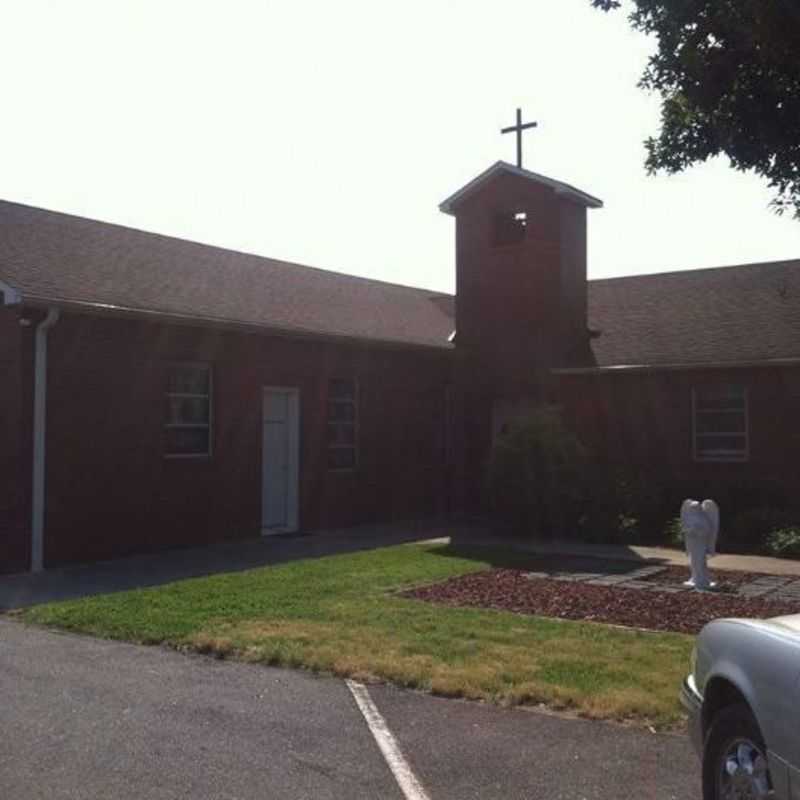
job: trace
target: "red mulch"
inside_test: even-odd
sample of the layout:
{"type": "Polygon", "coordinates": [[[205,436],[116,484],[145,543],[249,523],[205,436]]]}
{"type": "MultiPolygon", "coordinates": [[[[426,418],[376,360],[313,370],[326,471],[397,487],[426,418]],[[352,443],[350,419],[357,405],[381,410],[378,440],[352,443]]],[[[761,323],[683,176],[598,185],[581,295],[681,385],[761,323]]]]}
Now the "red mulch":
{"type": "Polygon", "coordinates": [[[493,569],[447,580],[441,583],[403,592],[404,596],[447,605],[489,608],[548,617],[601,622],[654,630],[696,634],[707,622],[720,617],[770,617],[800,612],[800,602],[776,601],[725,594],[686,592],[672,593],[535,578],[527,578],[524,571],[512,569],[493,569]]]}

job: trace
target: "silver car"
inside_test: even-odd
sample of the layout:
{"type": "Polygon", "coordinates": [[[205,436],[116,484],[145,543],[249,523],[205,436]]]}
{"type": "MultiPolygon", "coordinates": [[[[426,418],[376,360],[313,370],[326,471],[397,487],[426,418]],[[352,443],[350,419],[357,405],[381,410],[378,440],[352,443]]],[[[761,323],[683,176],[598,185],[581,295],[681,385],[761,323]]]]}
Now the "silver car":
{"type": "Polygon", "coordinates": [[[736,800],[742,798],[773,798],[777,800],[800,800],[800,735],[797,712],[800,689],[800,618],[799,614],[766,620],[722,619],[707,624],[698,636],[690,673],[684,681],[681,694],[682,703],[689,713],[690,735],[702,761],[703,800],[736,800]]]}

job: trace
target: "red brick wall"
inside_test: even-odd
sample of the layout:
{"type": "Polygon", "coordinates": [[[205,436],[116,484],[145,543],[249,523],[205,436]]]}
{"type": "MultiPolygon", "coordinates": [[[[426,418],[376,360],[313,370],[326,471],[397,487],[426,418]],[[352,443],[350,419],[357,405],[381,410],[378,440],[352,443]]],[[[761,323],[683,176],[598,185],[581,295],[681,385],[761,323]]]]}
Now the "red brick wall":
{"type": "Polygon", "coordinates": [[[455,458],[454,507],[477,513],[484,511],[484,478],[491,447],[493,408],[507,401],[543,402],[553,389],[549,368],[556,365],[590,365],[586,324],[586,208],[557,196],[553,189],[507,173],[494,177],[461,201],[456,208],[456,332],[457,364],[453,375],[458,399],[457,428],[462,431],[455,458]],[[528,222],[522,241],[499,245],[495,236],[496,215],[526,212],[528,222]]]}
{"type": "Polygon", "coordinates": [[[771,483],[796,496],[800,485],[800,429],[797,425],[797,409],[800,405],[800,367],[760,367],[744,369],[699,369],[695,370],[562,376],[560,380],[560,399],[573,426],[598,455],[620,465],[677,481],[696,481],[699,487],[771,483]],[[719,383],[742,385],[748,389],[749,419],[749,459],[745,462],[720,463],[694,461],[692,431],[692,388],[719,383]]]}
{"type": "Polygon", "coordinates": [[[543,376],[535,371],[555,366],[588,364],[586,345],[586,210],[557,196],[553,189],[516,176],[502,173],[465,199],[456,210],[457,284],[456,309],[457,347],[475,358],[479,369],[493,393],[509,396],[522,396],[538,393],[543,376]],[[523,242],[497,245],[493,235],[497,213],[527,213],[527,227],[523,242]]]}
{"type": "MultiPolygon", "coordinates": [[[[489,446],[492,397],[474,377],[475,363],[461,352],[457,363],[452,354],[346,345],[66,314],[50,333],[45,564],[87,561],[139,551],[258,536],[261,514],[261,389],[270,385],[299,387],[301,398],[301,458],[300,525],[307,530],[414,517],[456,510],[480,510],[482,479],[489,446]],[[214,455],[208,459],[164,459],[162,451],[166,377],[169,361],[207,361],[214,369],[214,455]],[[356,377],[359,387],[359,467],[351,473],[329,472],[326,466],[326,397],[328,377],[356,377]],[[454,385],[452,413],[464,435],[453,435],[450,463],[444,463],[444,396],[449,383],[454,385]]],[[[764,368],[559,376],[555,399],[563,405],[568,421],[602,459],[667,480],[695,481],[703,487],[771,481],[795,496],[800,488],[800,435],[794,413],[800,402],[800,368],[764,368]],[[719,382],[745,385],[749,395],[750,459],[744,463],[699,463],[692,458],[691,388],[719,382]]],[[[0,319],[0,571],[27,569],[29,555],[33,328],[20,327],[16,310],[3,308],[0,319]]]]}
{"type": "Polygon", "coordinates": [[[446,470],[441,451],[441,415],[437,412],[448,382],[449,354],[342,345],[107,318],[65,315],[50,334],[50,365],[45,560],[47,565],[117,556],[136,551],[258,536],[261,519],[261,393],[264,386],[296,386],[301,392],[300,526],[307,530],[428,515],[445,511],[446,470]],[[213,368],[214,396],[213,457],[206,459],[164,459],[162,449],[167,364],[176,360],[209,362],[213,368]],[[359,387],[359,469],[348,473],[329,472],[326,466],[326,384],[329,377],[356,377],[359,387]]]}
{"type": "Polygon", "coordinates": [[[0,573],[27,570],[30,557],[30,496],[32,431],[30,427],[32,408],[31,360],[32,350],[32,329],[20,327],[18,308],[0,306],[0,573]]]}

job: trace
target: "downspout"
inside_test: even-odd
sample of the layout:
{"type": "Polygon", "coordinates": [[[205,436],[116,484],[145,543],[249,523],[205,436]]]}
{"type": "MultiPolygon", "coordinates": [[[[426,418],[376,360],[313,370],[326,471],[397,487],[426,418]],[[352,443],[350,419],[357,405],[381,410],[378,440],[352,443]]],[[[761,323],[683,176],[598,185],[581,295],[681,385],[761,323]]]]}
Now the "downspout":
{"type": "Polygon", "coordinates": [[[45,483],[46,441],[47,360],[48,331],[58,322],[60,311],[55,307],[50,307],[45,318],[37,326],[35,336],[34,375],[33,432],[32,514],[31,559],[31,572],[38,572],[43,569],[44,555],[45,483]]]}

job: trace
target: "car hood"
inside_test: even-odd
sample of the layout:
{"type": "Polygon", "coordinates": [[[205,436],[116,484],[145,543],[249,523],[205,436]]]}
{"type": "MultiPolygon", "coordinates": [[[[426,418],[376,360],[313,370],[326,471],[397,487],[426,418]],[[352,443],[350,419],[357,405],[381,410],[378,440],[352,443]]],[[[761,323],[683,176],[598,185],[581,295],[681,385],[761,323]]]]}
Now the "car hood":
{"type": "Polygon", "coordinates": [[[800,614],[795,614],[793,615],[788,615],[771,618],[765,621],[766,624],[778,626],[781,628],[789,631],[796,635],[800,635],[800,614]]]}
{"type": "Polygon", "coordinates": [[[766,632],[770,632],[792,638],[800,639],[800,614],[773,617],[768,619],[748,618],[724,618],[716,621],[716,623],[731,623],[761,630],[766,632]]]}

